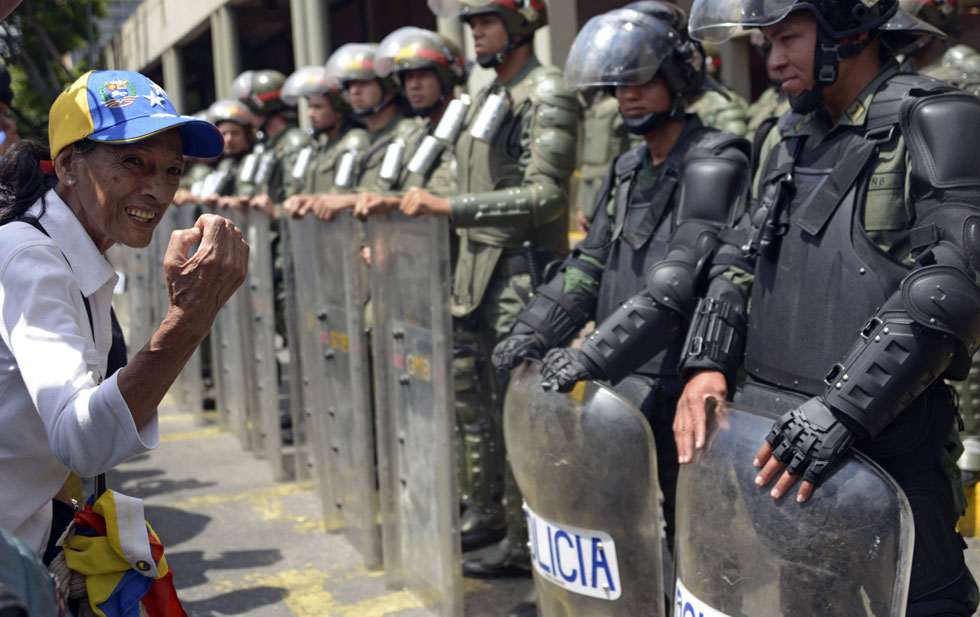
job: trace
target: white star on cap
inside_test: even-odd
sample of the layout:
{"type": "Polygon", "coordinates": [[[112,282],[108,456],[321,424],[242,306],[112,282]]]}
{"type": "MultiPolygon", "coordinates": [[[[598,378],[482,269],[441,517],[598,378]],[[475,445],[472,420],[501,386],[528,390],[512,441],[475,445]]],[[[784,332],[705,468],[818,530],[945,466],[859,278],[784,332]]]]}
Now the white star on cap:
{"type": "Polygon", "coordinates": [[[150,101],[151,108],[158,105],[162,107],[166,97],[159,96],[156,92],[148,95],[141,95],[150,101]]]}
{"type": "Polygon", "coordinates": [[[152,90],[153,89],[156,94],[160,96],[165,97],[167,96],[165,92],[160,86],[153,82],[150,82],[150,86],[152,90]]]}

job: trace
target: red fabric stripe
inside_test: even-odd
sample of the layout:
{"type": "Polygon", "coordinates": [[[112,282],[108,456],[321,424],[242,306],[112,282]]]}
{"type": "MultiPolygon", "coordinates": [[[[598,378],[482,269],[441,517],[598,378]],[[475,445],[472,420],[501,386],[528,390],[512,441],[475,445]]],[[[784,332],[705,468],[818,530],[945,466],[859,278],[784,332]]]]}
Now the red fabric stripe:
{"type": "Polygon", "coordinates": [[[103,517],[93,512],[91,504],[86,503],[84,509],[75,511],[74,518],[75,522],[80,526],[95,530],[103,537],[107,535],[106,523],[103,517]]]}
{"type": "Polygon", "coordinates": [[[50,160],[40,160],[39,163],[42,173],[49,175],[54,175],[55,171],[54,170],[53,162],[50,160]]]}
{"type": "Polygon", "coordinates": [[[150,617],[188,617],[179,600],[173,581],[173,570],[171,569],[166,576],[155,580],[151,585],[141,601],[150,617]]]}
{"type": "Polygon", "coordinates": [[[256,95],[256,98],[262,102],[264,102],[275,99],[280,97],[280,90],[276,90],[256,95]]]}

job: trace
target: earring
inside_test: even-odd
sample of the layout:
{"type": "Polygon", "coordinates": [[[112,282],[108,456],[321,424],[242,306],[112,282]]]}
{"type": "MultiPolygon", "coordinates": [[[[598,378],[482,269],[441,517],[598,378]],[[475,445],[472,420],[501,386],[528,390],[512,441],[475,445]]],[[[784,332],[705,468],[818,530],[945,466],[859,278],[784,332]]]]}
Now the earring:
{"type": "Polygon", "coordinates": [[[65,176],[65,183],[70,186],[74,184],[75,182],[75,178],[73,175],[69,174],[65,176]]]}

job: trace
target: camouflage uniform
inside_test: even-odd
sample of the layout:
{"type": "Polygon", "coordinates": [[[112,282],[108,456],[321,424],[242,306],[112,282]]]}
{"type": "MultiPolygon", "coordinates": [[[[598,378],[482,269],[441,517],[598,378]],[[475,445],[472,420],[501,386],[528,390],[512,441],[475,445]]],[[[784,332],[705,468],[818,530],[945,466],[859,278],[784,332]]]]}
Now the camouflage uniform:
{"type": "Polygon", "coordinates": [[[721,91],[707,90],[696,100],[688,106],[688,111],[699,116],[704,125],[731,133],[738,136],[745,136],[748,131],[747,126],[747,103],[741,96],[721,85],[721,91]]]}
{"type": "Polygon", "coordinates": [[[755,102],[750,105],[747,112],[747,130],[746,137],[751,141],[755,136],[757,130],[767,119],[778,118],[790,109],[789,100],[777,87],[771,86],[764,91],[755,102]]]}
{"type": "Polygon", "coordinates": [[[574,188],[574,200],[577,207],[590,221],[593,217],[596,209],[596,202],[604,175],[611,160],[636,143],[637,139],[625,129],[616,97],[600,89],[595,94],[590,105],[585,108],[580,147],[580,156],[577,182],[574,188]]]}

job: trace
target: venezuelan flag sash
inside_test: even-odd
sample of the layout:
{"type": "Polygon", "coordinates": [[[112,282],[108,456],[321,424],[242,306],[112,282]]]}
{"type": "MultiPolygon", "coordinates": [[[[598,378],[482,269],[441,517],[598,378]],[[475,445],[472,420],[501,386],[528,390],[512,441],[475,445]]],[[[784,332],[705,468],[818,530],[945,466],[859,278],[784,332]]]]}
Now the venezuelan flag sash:
{"type": "Polygon", "coordinates": [[[138,617],[141,602],[150,617],[186,617],[173,585],[172,572],[167,565],[162,544],[150,525],[145,521],[142,500],[122,495],[107,489],[96,501],[92,496],[81,510],[76,511],[74,522],[61,540],[68,567],[86,577],[86,589],[91,609],[100,617],[138,617]]]}

